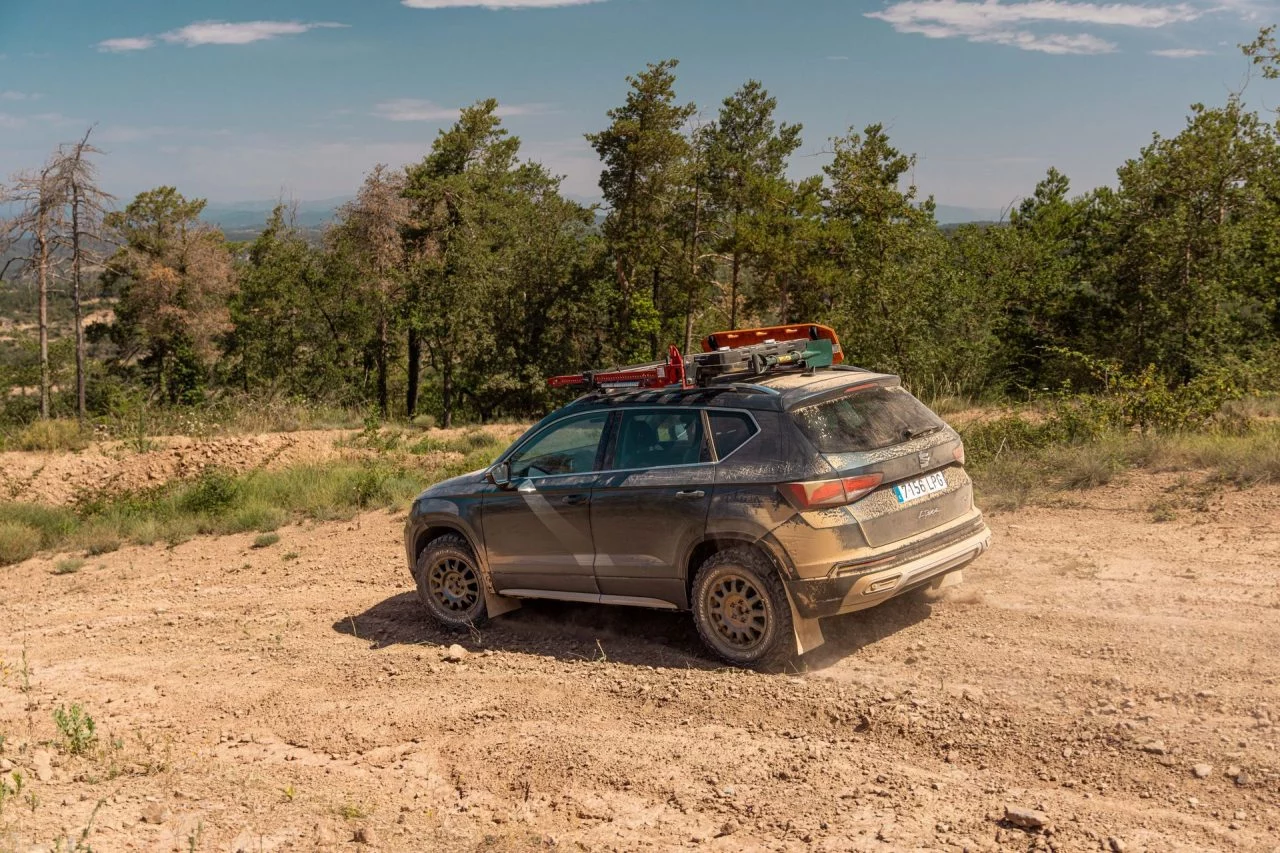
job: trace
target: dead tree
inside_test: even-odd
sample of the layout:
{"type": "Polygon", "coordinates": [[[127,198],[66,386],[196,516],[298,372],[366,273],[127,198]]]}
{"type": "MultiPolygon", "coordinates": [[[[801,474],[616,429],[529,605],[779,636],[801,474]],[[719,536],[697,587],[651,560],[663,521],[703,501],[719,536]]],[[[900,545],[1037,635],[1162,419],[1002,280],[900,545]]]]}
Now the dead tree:
{"type": "Polygon", "coordinates": [[[113,197],[98,186],[96,165],[89,157],[102,152],[89,143],[92,125],[78,143],[62,146],[56,158],[58,173],[68,195],[69,215],[67,219],[69,230],[63,240],[71,252],[71,292],[74,316],[77,416],[82,423],[86,416],[86,350],[84,333],[82,297],[82,276],[86,255],[86,241],[96,246],[103,241],[103,218],[113,197]]]}
{"type": "Polygon", "coordinates": [[[5,223],[3,230],[5,245],[16,248],[28,240],[28,252],[11,257],[0,270],[0,279],[14,266],[22,273],[34,274],[37,280],[40,375],[40,415],[43,420],[50,418],[50,376],[48,354],[48,298],[59,235],[64,227],[69,191],[59,166],[60,158],[54,155],[39,171],[19,173],[4,194],[5,200],[20,206],[17,215],[5,223]]]}

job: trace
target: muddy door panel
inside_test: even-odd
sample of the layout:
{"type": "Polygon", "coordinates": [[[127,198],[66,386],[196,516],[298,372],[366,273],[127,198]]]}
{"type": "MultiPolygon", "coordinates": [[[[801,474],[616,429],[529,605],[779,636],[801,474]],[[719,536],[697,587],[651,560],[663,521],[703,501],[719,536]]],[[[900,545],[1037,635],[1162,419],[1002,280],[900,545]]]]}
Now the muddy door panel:
{"type": "Polygon", "coordinates": [[[484,537],[490,572],[496,589],[530,589],[593,593],[597,590],[592,568],[593,558],[590,497],[597,475],[578,477],[548,477],[517,481],[515,489],[486,495],[483,513],[484,537]]]}
{"type": "Polygon", "coordinates": [[[681,605],[685,599],[683,558],[704,534],[713,481],[711,464],[638,472],[603,473],[592,498],[593,534],[596,552],[595,573],[601,593],[659,599],[681,605]]]}

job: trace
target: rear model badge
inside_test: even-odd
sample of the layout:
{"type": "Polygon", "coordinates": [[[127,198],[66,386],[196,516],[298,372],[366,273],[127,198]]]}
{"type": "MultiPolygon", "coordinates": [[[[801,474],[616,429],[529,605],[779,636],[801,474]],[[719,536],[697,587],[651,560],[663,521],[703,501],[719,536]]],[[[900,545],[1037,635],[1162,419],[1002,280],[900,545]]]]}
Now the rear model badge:
{"type": "Polygon", "coordinates": [[[921,510],[918,516],[921,519],[932,516],[940,512],[941,507],[933,507],[931,508],[921,510]]]}

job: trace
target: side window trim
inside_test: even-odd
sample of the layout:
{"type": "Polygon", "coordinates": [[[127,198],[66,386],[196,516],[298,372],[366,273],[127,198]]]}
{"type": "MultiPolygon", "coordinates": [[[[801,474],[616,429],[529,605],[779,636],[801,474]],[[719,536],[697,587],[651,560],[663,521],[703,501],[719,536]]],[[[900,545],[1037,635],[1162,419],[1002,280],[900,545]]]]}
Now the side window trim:
{"type": "MultiPolygon", "coordinates": [[[[601,449],[610,439],[610,428],[615,418],[612,412],[598,409],[579,413],[552,421],[507,450],[494,464],[510,461],[525,448],[537,441],[550,431],[573,421],[605,414],[606,418],[594,463],[599,464],[601,460],[601,449]]],[[[580,477],[603,472],[598,469],[576,473],[539,475],[538,480],[562,477],[580,477]]]]}

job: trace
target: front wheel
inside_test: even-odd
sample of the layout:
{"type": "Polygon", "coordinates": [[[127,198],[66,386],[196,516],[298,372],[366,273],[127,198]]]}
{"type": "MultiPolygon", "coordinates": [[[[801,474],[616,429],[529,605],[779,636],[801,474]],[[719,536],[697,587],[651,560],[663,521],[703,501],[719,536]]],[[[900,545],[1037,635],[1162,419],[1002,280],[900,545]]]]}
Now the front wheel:
{"type": "Polygon", "coordinates": [[[420,554],[414,574],[419,598],[434,619],[446,628],[461,629],[484,622],[487,613],[481,572],[470,546],[461,535],[447,534],[431,541],[420,554]]]}
{"type": "Polygon", "coordinates": [[[777,667],[791,658],[793,650],[793,627],[790,607],[780,578],[766,559],[752,548],[734,548],[719,552],[706,560],[699,569],[693,585],[693,611],[696,627],[707,646],[726,661],[739,666],[777,667]]]}

